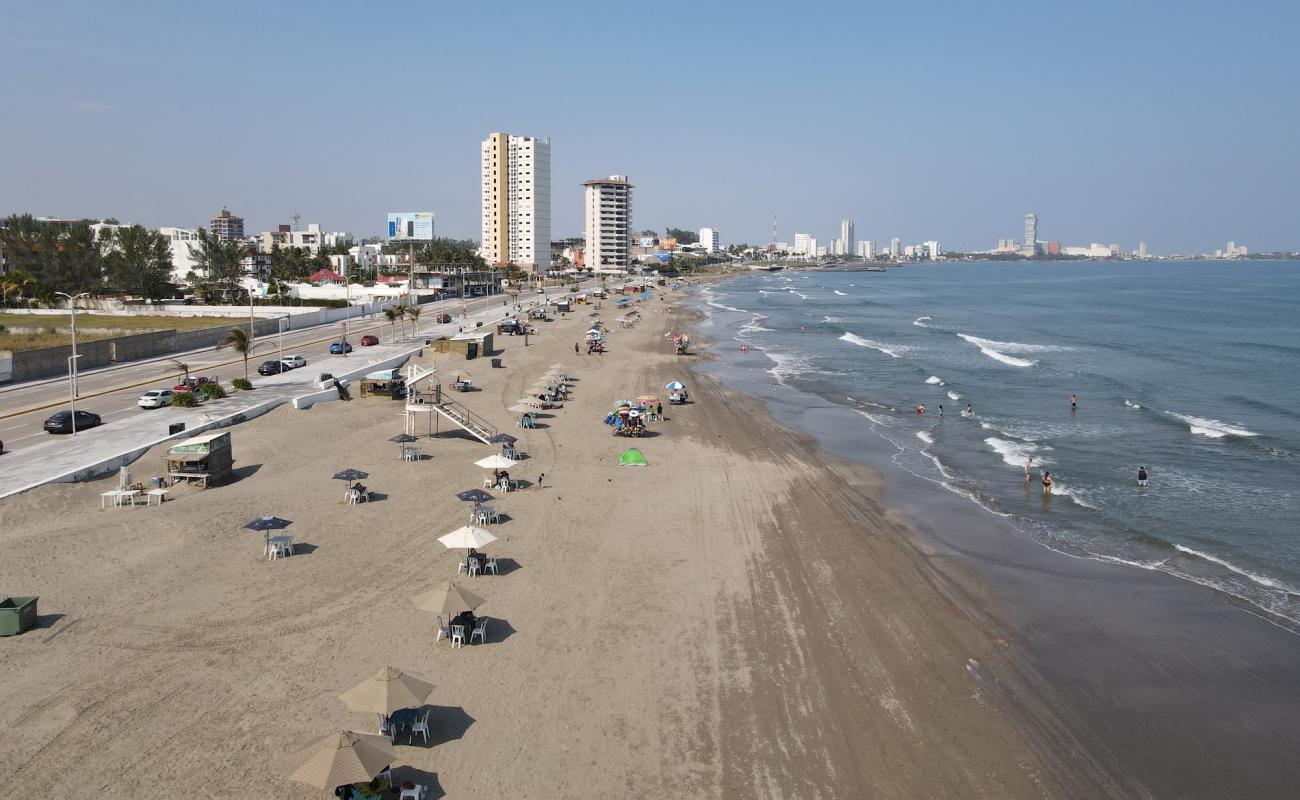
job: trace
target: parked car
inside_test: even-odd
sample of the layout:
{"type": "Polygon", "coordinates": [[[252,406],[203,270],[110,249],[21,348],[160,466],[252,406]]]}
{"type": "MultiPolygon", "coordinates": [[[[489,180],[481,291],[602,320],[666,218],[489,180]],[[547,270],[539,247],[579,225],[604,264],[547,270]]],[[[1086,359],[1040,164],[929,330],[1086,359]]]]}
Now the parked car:
{"type": "Polygon", "coordinates": [[[536,288],[536,293],[541,294],[545,294],[545,289],[541,287],[536,288]]]}
{"type": "Polygon", "coordinates": [[[171,405],[175,391],[171,389],[160,389],[147,391],[137,400],[137,405],[141,408],[147,409],[165,407],[171,405]]]}
{"type": "Polygon", "coordinates": [[[198,387],[210,382],[209,378],[200,376],[184,379],[176,385],[172,387],[174,391],[178,392],[187,391],[196,391],[198,387]]]}
{"type": "Polygon", "coordinates": [[[333,342],[330,346],[329,352],[332,354],[343,354],[352,352],[353,348],[351,344],[346,342],[333,342]]]}
{"type": "Polygon", "coordinates": [[[451,314],[447,313],[442,313],[437,315],[436,316],[436,322],[440,324],[446,324],[451,322],[452,318],[451,314]]]}
{"type": "MultiPolygon", "coordinates": [[[[49,433],[73,433],[73,413],[64,409],[52,415],[44,422],[44,430],[49,433]]],[[[101,417],[97,414],[77,409],[75,428],[81,430],[102,424],[101,417]]]]}
{"type": "Polygon", "coordinates": [[[274,360],[269,360],[262,363],[257,370],[260,375],[266,376],[278,374],[289,370],[282,362],[274,360]]]}
{"type": "Polygon", "coordinates": [[[307,366],[307,360],[301,354],[295,354],[290,356],[286,356],[281,359],[281,362],[286,369],[293,369],[307,366]]]}
{"type": "Polygon", "coordinates": [[[360,343],[363,346],[374,346],[380,343],[379,337],[373,335],[366,335],[361,338],[360,343]]]}

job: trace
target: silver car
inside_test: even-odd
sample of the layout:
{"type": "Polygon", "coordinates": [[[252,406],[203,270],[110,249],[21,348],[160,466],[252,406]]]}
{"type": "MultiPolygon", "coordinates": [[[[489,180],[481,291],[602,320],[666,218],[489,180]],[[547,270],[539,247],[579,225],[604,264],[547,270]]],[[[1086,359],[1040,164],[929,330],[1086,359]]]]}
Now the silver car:
{"type": "Polygon", "coordinates": [[[288,369],[293,369],[303,367],[307,365],[306,359],[302,355],[294,354],[296,355],[286,356],[281,359],[281,363],[288,369]]]}
{"type": "Polygon", "coordinates": [[[145,409],[158,408],[171,405],[174,394],[173,389],[162,389],[158,390],[151,390],[143,394],[137,401],[138,406],[145,409]]]}

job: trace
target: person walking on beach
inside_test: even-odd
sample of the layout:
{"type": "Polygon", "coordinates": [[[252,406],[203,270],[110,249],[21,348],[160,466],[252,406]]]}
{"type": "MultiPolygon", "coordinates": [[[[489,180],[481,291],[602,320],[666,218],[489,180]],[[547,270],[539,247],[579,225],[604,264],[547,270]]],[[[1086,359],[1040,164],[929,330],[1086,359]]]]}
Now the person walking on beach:
{"type": "Polygon", "coordinates": [[[663,407],[661,402],[657,404],[656,409],[657,416],[661,418],[663,417],[663,407]]]}
{"type": "Polygon", "coordinates": [[[1140,466],[1137,475],[1137,485],[1142,488],[1147,487],[1149,482],[1148,473],[1145,466],[1140,466]]]}
{"type": "Polygon", "coordinates": [[[575,342],[574,345],[575,354],[580,354],[580,352],[579,343],[575,342]]]}
{"type": "Polygon", "coordinates": [[[1027,488],[1031,478],[1032,455],[1026,458],[1024,480],[1027,488]]]}
{"type": "Polygon", "coordinates": [[[1071,407],[1071,411],[1077,411],[1078,402],[1076,394],[1072,394],[1070,399],[1071,407]]]}
{"type": "Polygon", "coordinates": [[[544,473],[540,473],[537,481],[537,485],[539,488],[542,487],[546,473],[542,472],[544,473]]]}
{"type": "Polygon", "coordinates": [[[1051,494],[1052,480],[1050,472],[1045,470],[1042,474],[1041,482],[1043,487],[1043,494],[1051,494]]]}

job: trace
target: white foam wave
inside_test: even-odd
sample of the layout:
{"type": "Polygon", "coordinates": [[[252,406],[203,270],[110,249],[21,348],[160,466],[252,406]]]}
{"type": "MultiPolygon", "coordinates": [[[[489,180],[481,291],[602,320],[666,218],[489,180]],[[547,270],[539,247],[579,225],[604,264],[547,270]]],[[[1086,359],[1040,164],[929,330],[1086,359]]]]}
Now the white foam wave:
{"type": "Polygon", "coordinates": [[[790,288],[788,291],[793,294],[799,297],[803,300],[808,300],[811,296],[795,290],[790,288]]]}
{"type": "Polygon", "coordinates": [[[1058,482],[1054,481],[1051,492],[1054,495],[1061,495],[1069,498],[1077,504],[1084,507],[1095,510],[1096,507],[1082,498],[1078,492],[1069,489],[1063,486],[1058,482]]]}
{"type": "Polygon", "coordinates": [[[899,353],[887,346],[875,341],[862,338],[850,332],[844,332],[839,339],[861,347],[874,349],[887,355],[893,358],[900,358],[899,353]]]}
{"type": "Polygon", "coordinates": [[[924,322],[933,318],[930,316],[922,316],[913,321],[912,325],[920,327],[927,328],[932,327],[924,322]]]}
{"type": "Polygon", "coordinates": [[[956,401],[961,399],[961,395],[954,391],[950,390],[946,393],[949,399],[956,401]]]}
{"type": "Polygon", "coordinates": [[[834,294],[841,296],[847,296],[847,294],[843,292],[838,290],[834,290],[834,294]]]}
{"type": "Polygon", "coordinates": [[[925,380],[926,385],[944,385],[944,382],[937,376],[932,375],[925,380]]]}
{"type": "Polygon", "coordinates": [[[1208,438],[1219,439],[1229,436],[1249,438],[1259,435],[1249,430],[1222,422],[1218,420],[1201,418],[1172,412],[1166,412],[1171,416],[1188,424],[1191,434],[1204,436],[1208,438]]]}
{"type": "Polygon", "coordinates": [[[1182,545],[1174,544],[1175,550],[1215,563],[1260,585],[1270,588],[1289,592],[1294,594],[1299,592],[1288,585],[1237,566],[1226,560],[1182,545]]]}
{"type": "Polygon", "coordinates": [[[787,378],[793,377],[808,371],[809,367],[807,360],[801,356],[768,350],[764,350],[766,356],[774,362],[774,366],[767,371],[783,386],[790,386],[785,382],[787,378]]]}
{"type": "Polygon", "coordinates": [[[1126,407],[1132,410],[1141,410],[1142,406],[1127,399],[1123,401],[1126,407]]]}
{"type": "Polygon", "coordinates": [[[983,354],[1001,363],[1021,368],[1034,366],[1037,362],[1032,360],[1019,358],[1009,355],[999,349],[995,349],[994,345],[1013,344],[1011,343],[1003,343],[959,333],[959,337],[968,342],[977,346],[983,354]]]}
{"type": "Polygon", "coordinates": [[[930,434],[924,431],[919,431],[915,433],[917,437],[927,444],[932,445],[934,444],[934,440],[930,434]]]}
{"type": "Polygon", "coordinates": [[[842,322],[841,318],[831,316],[823,316],[823,322],[832,323],[842,322]]]}
{"type": "Polygon", "coordinates": [[[1016,468],[1023,468],[1027,458],[1033,456],[1036,463],[1047,464],[1053,463],[1049,460],[1038,456],[1039,448],[1032,444],[993,437],[984,438],[985,444],[998,454],[1007,465],[1016,468]]]}

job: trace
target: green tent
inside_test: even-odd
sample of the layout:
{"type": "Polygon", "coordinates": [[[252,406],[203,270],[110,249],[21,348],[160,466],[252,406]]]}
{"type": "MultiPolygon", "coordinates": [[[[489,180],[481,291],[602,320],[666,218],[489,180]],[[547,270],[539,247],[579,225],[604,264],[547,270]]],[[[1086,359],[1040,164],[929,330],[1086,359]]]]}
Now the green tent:
{"type": "Polygon", "coordinates": [[[647,462],[644,456],[639,449],[631,448],[624,451],[620,457],[619,462],[620,466],[648,466],[647,462]]]}

